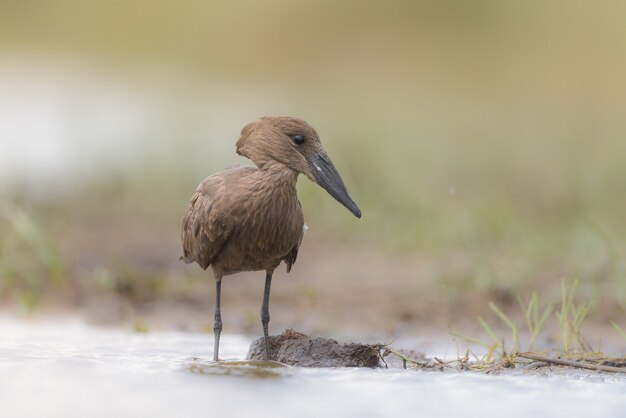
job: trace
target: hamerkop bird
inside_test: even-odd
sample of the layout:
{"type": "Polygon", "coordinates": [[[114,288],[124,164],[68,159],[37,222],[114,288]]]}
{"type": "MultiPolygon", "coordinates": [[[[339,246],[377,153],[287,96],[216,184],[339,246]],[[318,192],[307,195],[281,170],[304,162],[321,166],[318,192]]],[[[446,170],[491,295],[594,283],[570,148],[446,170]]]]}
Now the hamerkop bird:
{"type": "Polygon", "coordinates": [[[265,356],[269,361],[270,353],[268,337],[270,287],[273,272],[281,262],[285,261],[288,273],[295,262],[305,229],[303,213],[296,192],[297,177],[300,172],[319,185],[357,217],[361,218],[361,211],[350,197],[340,176],[321,144],[317,132],[305,121],[292,117],[273,117],[265,116],[245,126],[236,145],[237,153],[251,160],[257,167],[235,166],[214,174],[202,181],[191,199],[183,219],[181,237],[184,254],[182,258],[186,263],[196,262],[204,269],[212,267],[216,282],[214,361],[218,361],[219,343],[222,326],[220,307],[221,283],[224,276],[244,271],[265,270],[266,276],[261,315],[265,344],[265,356]]]}

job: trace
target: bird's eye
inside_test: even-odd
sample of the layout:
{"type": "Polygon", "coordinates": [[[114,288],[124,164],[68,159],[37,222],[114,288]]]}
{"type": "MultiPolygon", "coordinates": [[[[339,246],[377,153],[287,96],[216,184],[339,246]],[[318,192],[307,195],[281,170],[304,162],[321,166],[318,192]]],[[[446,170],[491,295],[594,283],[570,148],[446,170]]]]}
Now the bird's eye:
{"type": "Polygon", "coordinates": [[[303,144],[305,140],[303,135],[300,135],[299,134],[291,136],[292,141],[296,144],[299,145],[303,144]]]}

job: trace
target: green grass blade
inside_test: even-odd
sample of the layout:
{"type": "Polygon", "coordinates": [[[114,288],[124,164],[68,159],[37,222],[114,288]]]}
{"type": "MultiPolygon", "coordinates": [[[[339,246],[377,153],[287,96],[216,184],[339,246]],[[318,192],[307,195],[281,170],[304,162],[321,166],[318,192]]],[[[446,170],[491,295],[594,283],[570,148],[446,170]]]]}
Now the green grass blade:
{"type": "Polygon", "coordinates": [[[626,339],[626,331],[625,331],[616,323],[612,321],[611,322],[611,323],[614,328],[618,333],[619,334],[625,339],[626,339]]]}
{"type": "Polygon", "coordinates": [[[492,302],[489,302],[489,306],[494,313],[511,329],[513,340],[514,351],[517,352],[518,348],[517,326],[492,302]]]}
{"type": "Polygon", "coordinates": [[[498,344],[498,338],[492,329],[486,322],[483,318],[479,316],[478,319],[479,322],[483,328],[489,336],[491,338],[492,342],[498,344]]]}

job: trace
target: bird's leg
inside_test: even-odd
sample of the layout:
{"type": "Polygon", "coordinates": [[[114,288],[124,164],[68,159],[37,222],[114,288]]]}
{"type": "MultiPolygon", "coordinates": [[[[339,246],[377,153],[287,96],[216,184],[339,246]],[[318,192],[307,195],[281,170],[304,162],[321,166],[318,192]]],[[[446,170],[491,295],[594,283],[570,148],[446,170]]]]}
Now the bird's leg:
{"type": "Polygon", "coordinates": [[[221,277],[216,280],[216,304],[215,308],[214,329],[214,356],[213,360],[217,362],[218,361],[219,349],[220,336],[222,328],[221,312],[220,308],[221,292],[221,277]]]}
{"type": "Polygon", "coordinates": [[[265,285],[264,291],[263,302],[261,309],[261,317],[264,335],[265,349],[265,359],[270,361],[270,348],[268,330],[268,325],[270,320],[269,309],[269,300],[271,284],[272,276],[272,272],[267,272],[266,276],[265,285]]]}

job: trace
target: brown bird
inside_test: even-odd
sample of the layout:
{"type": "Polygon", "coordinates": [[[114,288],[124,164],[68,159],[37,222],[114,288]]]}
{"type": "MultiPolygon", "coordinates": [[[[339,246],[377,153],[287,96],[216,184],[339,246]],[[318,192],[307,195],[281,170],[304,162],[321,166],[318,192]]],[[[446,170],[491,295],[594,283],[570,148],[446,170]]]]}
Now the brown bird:
{"type": "Polygon", "coordinates": [[[296,260],[305,229],[303,213],[296,192],[296,182],[300,172],[319,185],[357,217],[361,218],[361,211],[350,197],[340,176],[321,144],[317,132],[305,121],[292,117],[275,117],[265,116],[245,126],[236,144],[237,153],[251,160],[257,167],[236,166],[226,169],[202,180],[190,201],[183,219],[181,237],[183,249],[183,260],[187,263],[197,262],[204,270],[212,266],[216,282],[214,361],[218,361],[219,343],[222,326],[220,307],[221,283],[224,276],[244,271],[265,270],[266,276],[261,315],[265,344],[265,358],[270,359],[268,335],[269,313],[269,299],[272,274],[281,261],[285,261],[288,273],[296,260]]]}

